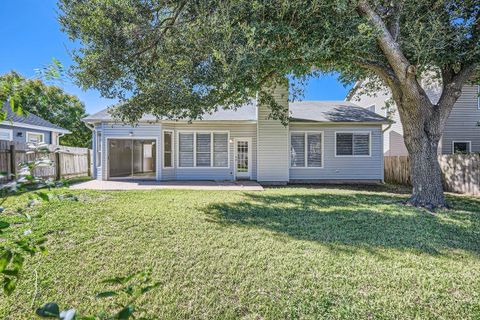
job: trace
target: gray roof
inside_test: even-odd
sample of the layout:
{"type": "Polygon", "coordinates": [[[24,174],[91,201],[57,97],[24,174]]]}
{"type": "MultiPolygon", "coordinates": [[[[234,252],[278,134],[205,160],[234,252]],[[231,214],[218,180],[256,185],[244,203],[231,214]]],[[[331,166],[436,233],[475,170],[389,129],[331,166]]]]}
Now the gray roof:
{"type": "Polygon", "coordinates": [[[385,123],[389,123],[388,119],[348,101],[299,101],[290,103],[289,107],[290,111],[290,116],[292,121],[304,121],[327,122],[362,122],[385,123]]]}
{"type": "MultiPolygon", "coordinates": [[[[347,101],[300,101],[296,102],[290,102],[289,107],[291,121],[332,122],[361,122],[388,123],[389,120],[373,112],[347,101]]],[[[250,103],[236,109],[238,110],[226,109],[220,109],[213,113],[203,115],[201,120],[208,121],[257,121],[256,107],[255,103],[250,103]]],[[[108,108],[82,119],[87,122],[97,122],[108,121],[113,120],[108,108]]],[[[144,115],[141,120],[142,122],[157,121],[158,119],[151,115],[144,115]]]]}
{"type": "Polygon", "coordinates": [[[33,114],[34,113],[29,113],[25,115],[19,115],[12,111],[9,103],[5,102],[2,107],[2,111],[7,113],[6,119],[3,122],[3,124],[10,124],[14,126],[16,125],[11,122],[36,127],[40,127],[37,129],[42,129],[42,130],[59,132],[64,133],[69,133],[71,132],[42,118],[33,114]]]}

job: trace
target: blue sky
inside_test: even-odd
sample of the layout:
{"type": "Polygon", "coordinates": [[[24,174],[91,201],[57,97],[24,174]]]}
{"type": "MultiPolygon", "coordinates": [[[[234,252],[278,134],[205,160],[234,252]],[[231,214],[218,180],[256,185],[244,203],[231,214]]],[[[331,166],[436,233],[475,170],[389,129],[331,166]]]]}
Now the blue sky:
{"type": "MultiPolygon", "coordinates": [[[[34,69],[38,68],[50,63],[53,57],[61,61],[64,66],[69,67],[72,63],[68,52],[75,46],[60,29],[57,19],[56,0],[1,0],[0,13],[0,37],[2,41],[0,53],[0,75],[13,69],[28,77],[34,76],[34,69]]],[[[310,80],[305,89],[305,100],[343,100],[348,90],[336,80],[336,77],[332,75],[310,80]]],[[[68,82],[62,85],[67,92],[78,96],[85,104],[88,113],[94,113],[114,103],[115,101],[103,98],[94,90],[83,91],[72,83],[68,82]]]]}

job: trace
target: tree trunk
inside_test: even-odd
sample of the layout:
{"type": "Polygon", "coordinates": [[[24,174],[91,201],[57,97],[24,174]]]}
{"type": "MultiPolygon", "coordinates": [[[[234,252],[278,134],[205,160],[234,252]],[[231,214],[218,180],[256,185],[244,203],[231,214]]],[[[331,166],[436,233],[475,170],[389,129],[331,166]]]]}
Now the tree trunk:
{"type": "Polygon", "coordinates": [[[422,149],[410,153],[410,169],[413,189],[409,204],[424,207],[430,210],[434,210],[436,208],[443,208],[447,206],[444,197],[441,170],[439,165],[437,152],[438,146],[438,142],[427,140],[422,149]]]}
{"type": "Polygon", "coordinates": [[[401,118],[404,130],[404,140],[409,154],[411,179],[413,188],[411,197],[408,203],[415,206],[424,207],[430,210],[447,207],[444,196],[442,180],[442,175],[438,159],[438,147],[443,131],[444,125],[440,120],[434,106],[422,99],[419,101],[410,101],[410,108],[399,108],[401,118]],[[411,104],[417,104],[413,109],[411,104]]]}

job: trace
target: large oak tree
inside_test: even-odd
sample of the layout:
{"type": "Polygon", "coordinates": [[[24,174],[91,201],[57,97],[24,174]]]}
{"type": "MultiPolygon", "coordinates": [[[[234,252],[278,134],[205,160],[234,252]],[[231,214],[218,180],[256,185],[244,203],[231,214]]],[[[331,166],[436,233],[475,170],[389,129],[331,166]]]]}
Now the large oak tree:
{"type": "Polygon", "coordinates": [[[466,82],[475,78],[480,58],[480,5],[478,0],[308,0],[204,0],[180,1],[158,0],[60,0],[60,22],[70,37],[81,42],[81,48],[74,53],[76,65],[73,71],[79,83],[86,88],[96,88],[108,97],[119,98],[125,102],[114,112],[123,120],[136,121],[145,113],[169,117],[196,118],[221,106],[236,107],[259,93],[259,97],[270,104],[273,116],[285,121],[284,114],[264,89],[280,81],[286,76],[302,79],[320,72],[338,71],[345,83],[367,78],[387,86],[391,91],[402,121],[406,145],[410,155],[413,187],[411,204],[432,207],[445,207],[437,149],[447,119],[466,82]],[[437,78],[444,89],[437,104],[432,103],[420,84],[424,74],[437,78]]]}

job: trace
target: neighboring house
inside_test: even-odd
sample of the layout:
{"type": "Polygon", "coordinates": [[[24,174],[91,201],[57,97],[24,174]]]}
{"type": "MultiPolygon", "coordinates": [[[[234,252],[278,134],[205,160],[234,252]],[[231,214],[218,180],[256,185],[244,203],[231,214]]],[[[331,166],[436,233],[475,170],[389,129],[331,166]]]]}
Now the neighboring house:
{"type": "MultiPolygon", "coordinates": [[[[479,95],[480,86],[476,85],[465,85],[459,98],[455,104],[449,117],[446,124],[445,130],[439,145],[439,154],[450,154],[456,152],[468,153],[471,152],[480,152],[480,100],[479,95]]],[[[385,102],[391,98],[391,94],[388,90],[376,92],[374,96],[369,95],[359,90],[362,86],[361,82],[356,84],[346,99],[380,115],[386,116],[385,102]]],[[[403,140],[403,130],[398,111],[396,111],[390,116],[394,123],[389,127],[385,126],[384,147],[385,156],[392,156],[407,155],[408,153],[403,140]]],[[[440,86],[431,84],[423,86],[425,90],[433,103],[437,102],[441,94],[441,90],[440,86]]]]}
{"type": "Polygon", "coordinates": [[[2,111],[7,113],[6,119],[0,123],[0,140],[4,140],[22,142],[45,142],[43,143],[58,145],[60,136],[70,133],[70,131],[49,122],[31,113],[24,115],[19,115],[11,111],[10,107],[6,102],[3,106],[2,111]]]}
{"type": "Polygon", "coordinates": [[[270,112],[268,107],[254,103],[232,110],[220,110],[212,114],[205,114],[202,120],[189,122],[182,120],[158,120],[151,116],[144,116],[136,127],[115,122],[106,109],[83,119],[93,131],[94,173],[97,179],[104,180],[131,178],[165,180],[233,180],[248,179],[265,183],[312,182],[379,182],[383,180],[383,144],[382,125],[389,123],[385,118],[348,102],[330,102],[308,101],[289,103],[287,89],[275,89],[274,96],[279,104],[288,105],[290,114],[290,124],[284,127],[280,121],[267,118],[270,112]]]}

